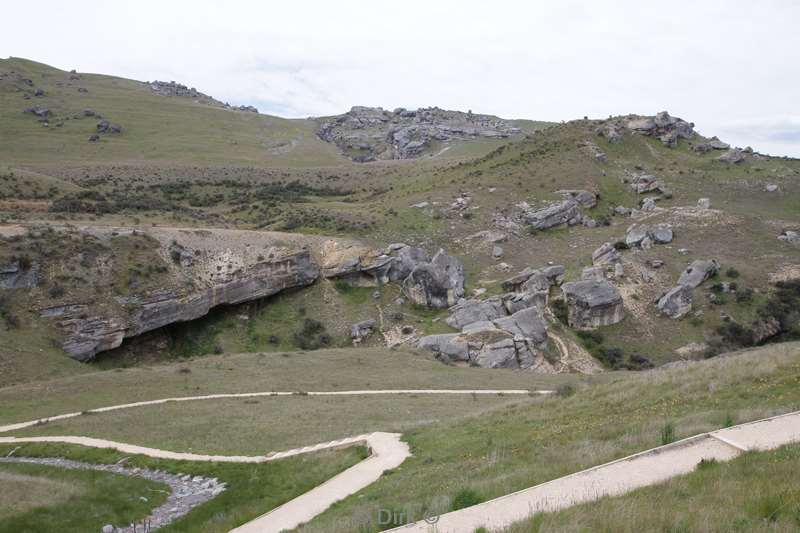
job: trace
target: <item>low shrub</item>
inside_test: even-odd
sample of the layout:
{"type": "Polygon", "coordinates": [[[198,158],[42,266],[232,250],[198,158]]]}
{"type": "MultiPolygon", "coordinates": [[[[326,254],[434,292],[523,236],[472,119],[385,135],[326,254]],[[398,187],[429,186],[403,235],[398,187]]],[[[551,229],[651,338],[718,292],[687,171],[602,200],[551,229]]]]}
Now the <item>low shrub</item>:
{"type": "Polygon", "coordinates": [[[451,504],[451,510],[453,511],[476,505],[482,502],[483,498],[474,490],[470,488],[463,488],[456,493],[451,504]]]}

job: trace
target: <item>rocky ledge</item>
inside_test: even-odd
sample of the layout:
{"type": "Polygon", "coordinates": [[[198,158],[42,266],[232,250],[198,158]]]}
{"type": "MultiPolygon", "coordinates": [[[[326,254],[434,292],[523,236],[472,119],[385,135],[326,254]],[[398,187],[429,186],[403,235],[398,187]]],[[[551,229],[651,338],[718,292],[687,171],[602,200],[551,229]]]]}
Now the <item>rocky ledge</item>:
{"type": "Polygon", "coordinates": [[[323,140],[335,144],[346,156],[358,162],[393,159],[407,159],[419,157],[437,141],[443,142],[479,138],[507,137],[521,132],[518,128],[504,120],[493,116],[445,110],[435,107],[412,110],[401,108],[390,111],[379,108],[355,106],[347,113],[325,119],[316,134],[323,140]]]}
{"type": "Polygon", "coordinates": [[[119,347],[124,339],[174,323],[197,319],[207,314],[212,307],[224,304],[235,304],[266,297],[288,288],[309,285],[317,279],[319,272],[308,251],[304,250],[250,265],[231,274],[212,281],[205,286],[186,291],[170,288],[151,292],[147,294],[116,297],[116,302],[124,312],[112,312],[99,316],[85,315],[85,306],[64,306],[42,310],[42,316],[59,318],[58,324],[65,332],[63,348],[73,358],[83,362],[90,360],[99,352],[119,347]]]}

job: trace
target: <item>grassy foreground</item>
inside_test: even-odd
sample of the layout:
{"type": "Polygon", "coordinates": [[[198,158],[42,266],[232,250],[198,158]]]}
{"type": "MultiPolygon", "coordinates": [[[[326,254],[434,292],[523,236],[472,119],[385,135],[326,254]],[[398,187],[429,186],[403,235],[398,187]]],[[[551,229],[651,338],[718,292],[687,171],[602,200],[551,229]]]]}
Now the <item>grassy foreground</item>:
{"type": "Polygon", "coordinates": [[[768,347],[673,368],[637,373],[615,373],[612,382],[578,387],[573,395],[549,398],[530,404],[510,405],[489,415],[415,430],[405,434],[415,454],[400,467],[354,497],[348,498],[301,529],[305,532],[353,532],[356,517],[368,517],[367,523],[360,522],[361,531],[379,531],[389,526],[379,521],[382,508],[395,511],[394,516],[420,519],[428,513],[439,514],[453,509],[468,491],[471,503],[493,498],[662,444],[664,428],[671,425],[675,439],[800,408],[800,345],[792,343],[768,347]]]}
{"type": "Polygon", "coordinates": [[[682,532],[784,532],[797,531],[800,526],[800,491],[797,484],[797,473],[800,468],[800,445],[794,444],[769,452],[750,452],[728,463],[709,462],[699,465],[695,472],[674,479],[660,485],[637,490],[624,496],[604,498],[596,502],[580,505],[557,513],[543,514],[507,529],[505,533],[582,532],[610,532],[629,533],[647,531],[682,532]]]}
{"type": "MultiPolygon", "coordinates": [[[[128,464],[133,467],[144,467],[188,474],[215,477],[228,484],[228,489],[217,497],[193,510],[183,518],[160,530],[164,532],[226,532],[309,490],[363,459],[368,454],[364,448],[358,447],[329,451],[263,464],[202,463],[159,460],[138,456],[128,456],[128,464]]],[[[146,487],[135,484],[138,478],[123,478],[123,481],[133,481],[134,485],[127,485],[117,480],[109,482],[97,476],[98,482],[84,493],[73,495],[71,499],[44,510],[24,511],[7,516],[0,515],[0,529],[3,533],[60,531],[73,532],[99,531],[102,526],[110,522],[118,525],[133,517],[141,518],[147,515],[154,501],[147,504],[138,500],[138,493],[146,487]],[[128,502],[128,495],[136,493],[137,497],[134,502],[128,502]]],[[[107,463],[119,461],[124,455],[108,450],[89,449],[77,446],[28,444],[17,450],[15,455],[34,457],[61,457],[88,462],[107,463]]],[[[47,478],[58,480],[70,475],[68,470],[48,469],[47,478]]],[[[5,455],[17,446],[0,445],[0,454],[5,455]]]]}
{"type": "Polygon", "coordinates": [[[96,531],[105,524],[121,525],[141,520],[147,516],[152,508],[162,505],[170,487],[141,478],[94,471],[70,470],[32,464],[1,464],[0,469],[0,481],[4,489],[0,492],[0,532],[9,533],[43,531],[96,531]]]}

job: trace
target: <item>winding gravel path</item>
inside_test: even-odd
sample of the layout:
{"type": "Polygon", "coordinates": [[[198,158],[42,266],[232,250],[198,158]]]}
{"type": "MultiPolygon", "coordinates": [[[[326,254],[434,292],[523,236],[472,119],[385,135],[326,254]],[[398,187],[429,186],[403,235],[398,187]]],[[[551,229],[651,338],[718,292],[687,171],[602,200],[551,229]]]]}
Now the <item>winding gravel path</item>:
{"type": "MultiPolygon", "coordinates": [[[[338,501],[374,483],[385,471],[400,466],[411,454],[408,445],[401,441],[399,434],[377,432],[259,456],[235,456],[209,455],[169,451],[103,439],[79,436],[0,437],[0,444],[41,443],[65,443],[97,448],[114,449],[121,452],[163,459],[216,462],[261,463],[318,451],[362,444],[368,446],[371,452],[369,457],[306,493],[235,529],[235,533],[274,533],[295,528],[299,525],[310,520],[338,501]]],[[[511,395],[550,394],[554,391],[503,390],[404,389],[400,390],[370,390],[307,392],[268,392],[238,393],[169,398],[123,404],[93,409],[86,412],[99,413],[175,402],[269,396],[290,396],[294,395],[313,396],[384,395],[394,394],[407,395],[439,394],[446,395],[511,395]]],[[[82,416],[83,412],[74,412],[30,421],[0,426],[0,433],[6,433],[47,423],[82,416]]]]}
{"type": "Polygon", "coordinates": [[[465,533],[483,527],[490,531],[496,531],[531,517],[534,513],[554,511],[607,496],[619,495],[638,488],[659,483],[673,477],[693,471],[702,459],[730,460],[750,450],[768,450],[800,441],[800,412],[795,412],[701,434],[563,477],[470,507],[441,515],[433,523],[422,521],[388,530],[407,533],[465,533]]]}

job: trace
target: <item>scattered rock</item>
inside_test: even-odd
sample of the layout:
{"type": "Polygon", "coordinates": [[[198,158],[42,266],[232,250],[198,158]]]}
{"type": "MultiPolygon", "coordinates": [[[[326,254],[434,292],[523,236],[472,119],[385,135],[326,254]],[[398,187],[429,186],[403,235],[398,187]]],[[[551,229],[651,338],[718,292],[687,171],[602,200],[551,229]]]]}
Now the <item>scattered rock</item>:
{"type": "Polygon", "coordinates": [[[745,152],[738,148],[734,148],[727,151],[718,157],[717,158],[718,161],[730,164],[737,164],[743,162],[745,159],[745,152]]]}
{"type": "Polygon", "coordinates": [[[694,260],[683,272],[678,281],[678,285],[688,286],[692,288],[696,287],[719,271],[720,267],[719,263],[715,259],[709,260],[694,260]]]}
{"type": "Polygon", "coordinates": [[[492,257],[496,259],[498,259],[502,257],[504,253],[502,247],[498,246],[494,246],[492,250],[492,257]]]}
{"type": "Polygon", "coordinates": [[[17,260],[5,265],[0,265],[0,289],[29,289],[35,287],[41,282],[40,269],[39,263],[30,263],[17,260]]]}
{"type": "Polygon", "coordinates": [[[662,186],[660,181],[653,175],[644,174],[635,176],[630,182],[631,188],[639,194],[643,194],[649,192],[661,190],[662,186]]]}
{"type": "Polygon", "coordinates": [[[765,186],[765,190],[768,192],[774,192],[778,191],[779,187],[777,185],[773,184],[768,184],[765,186]]]}
{"type": "Polygon", "coordinates": [[[567,199],[572,199],[579,203],[582,207],[589,208],[594,208],[597,204],[597,195],[589,191],[583,190],[561,190],[556,192],[563,195],[567,199]]]}
{"type": "Polygon", "coordinates": [[[680,318],[688,313],[692,309],[693,291],[692,287],[683,285],[677,285],[660,297],[657,302],[657,307],[661,312],[674,319],[680,318]]]}
{"type": "Polygon", "coordinates": [[[573,225],[580,223],[582,219],[582,214],[579,203],[573,199],[568,199],[560,203],[541,209],[529,211],[523,214],[523,218],[526,223],[537,229],[542,230],[566,224],[573,225]]]}
{"type": "Polygon", "coordinates": [[[29,113],[33,114],[38,117],[43,118],[48,118],[52,114],[49,108],[42,106],[34,106],[24,110],[24,113],[29,113]]]}
{"type": "Polygon", "coordinates": [[[96,134],[91,134],[88,139],[88,141],[93,142],[99,141],[100,137],[99,135],[95,133],[96,134]]]}
{"type": "Polygon", "coordinates": [[[698,208],[703,209],[709,209],[711,206],[711,202],[709,198],[699,198],[697,204],[698,208]]]}
{"type": "Polygon", "coordinates": [[[610,242],[606,242],[593,252],[592,257],[592,261],[595,266],[603,266],[617,263],[622,259],[619,253],[610,242]]]}
{"type": "Polygon", "coordinates": [[[376,326],[376,321],[373,319],[369,319],[357,323],[351,326],[350,331],[350,336],[354,341],[358,342],[370,335],[376,326]]]}
{"type": "Polygon", "coordinates": [[[784,230],[778,237],[778,239],[789,243],[796,244],[800,244],[800,232],[795,231],[791,230],[784,230]]]}
{"type": "Polygon", "coordinates": [[[430,262],[417,264],[403,282],[403,288],[406,296],[417,304],[437,308],[442,308],[454,305],[464,294],[464,268],[462,263],[454,257],[447,254],[440,249],[430,262]]]}
{"type": "Polygon", "coordinates": [[[652,197],[648,197],[644,199],[642,203],[641,210],[645,212],[649,212],[655,210],[656,206],[654,199],[652,197]]]}

